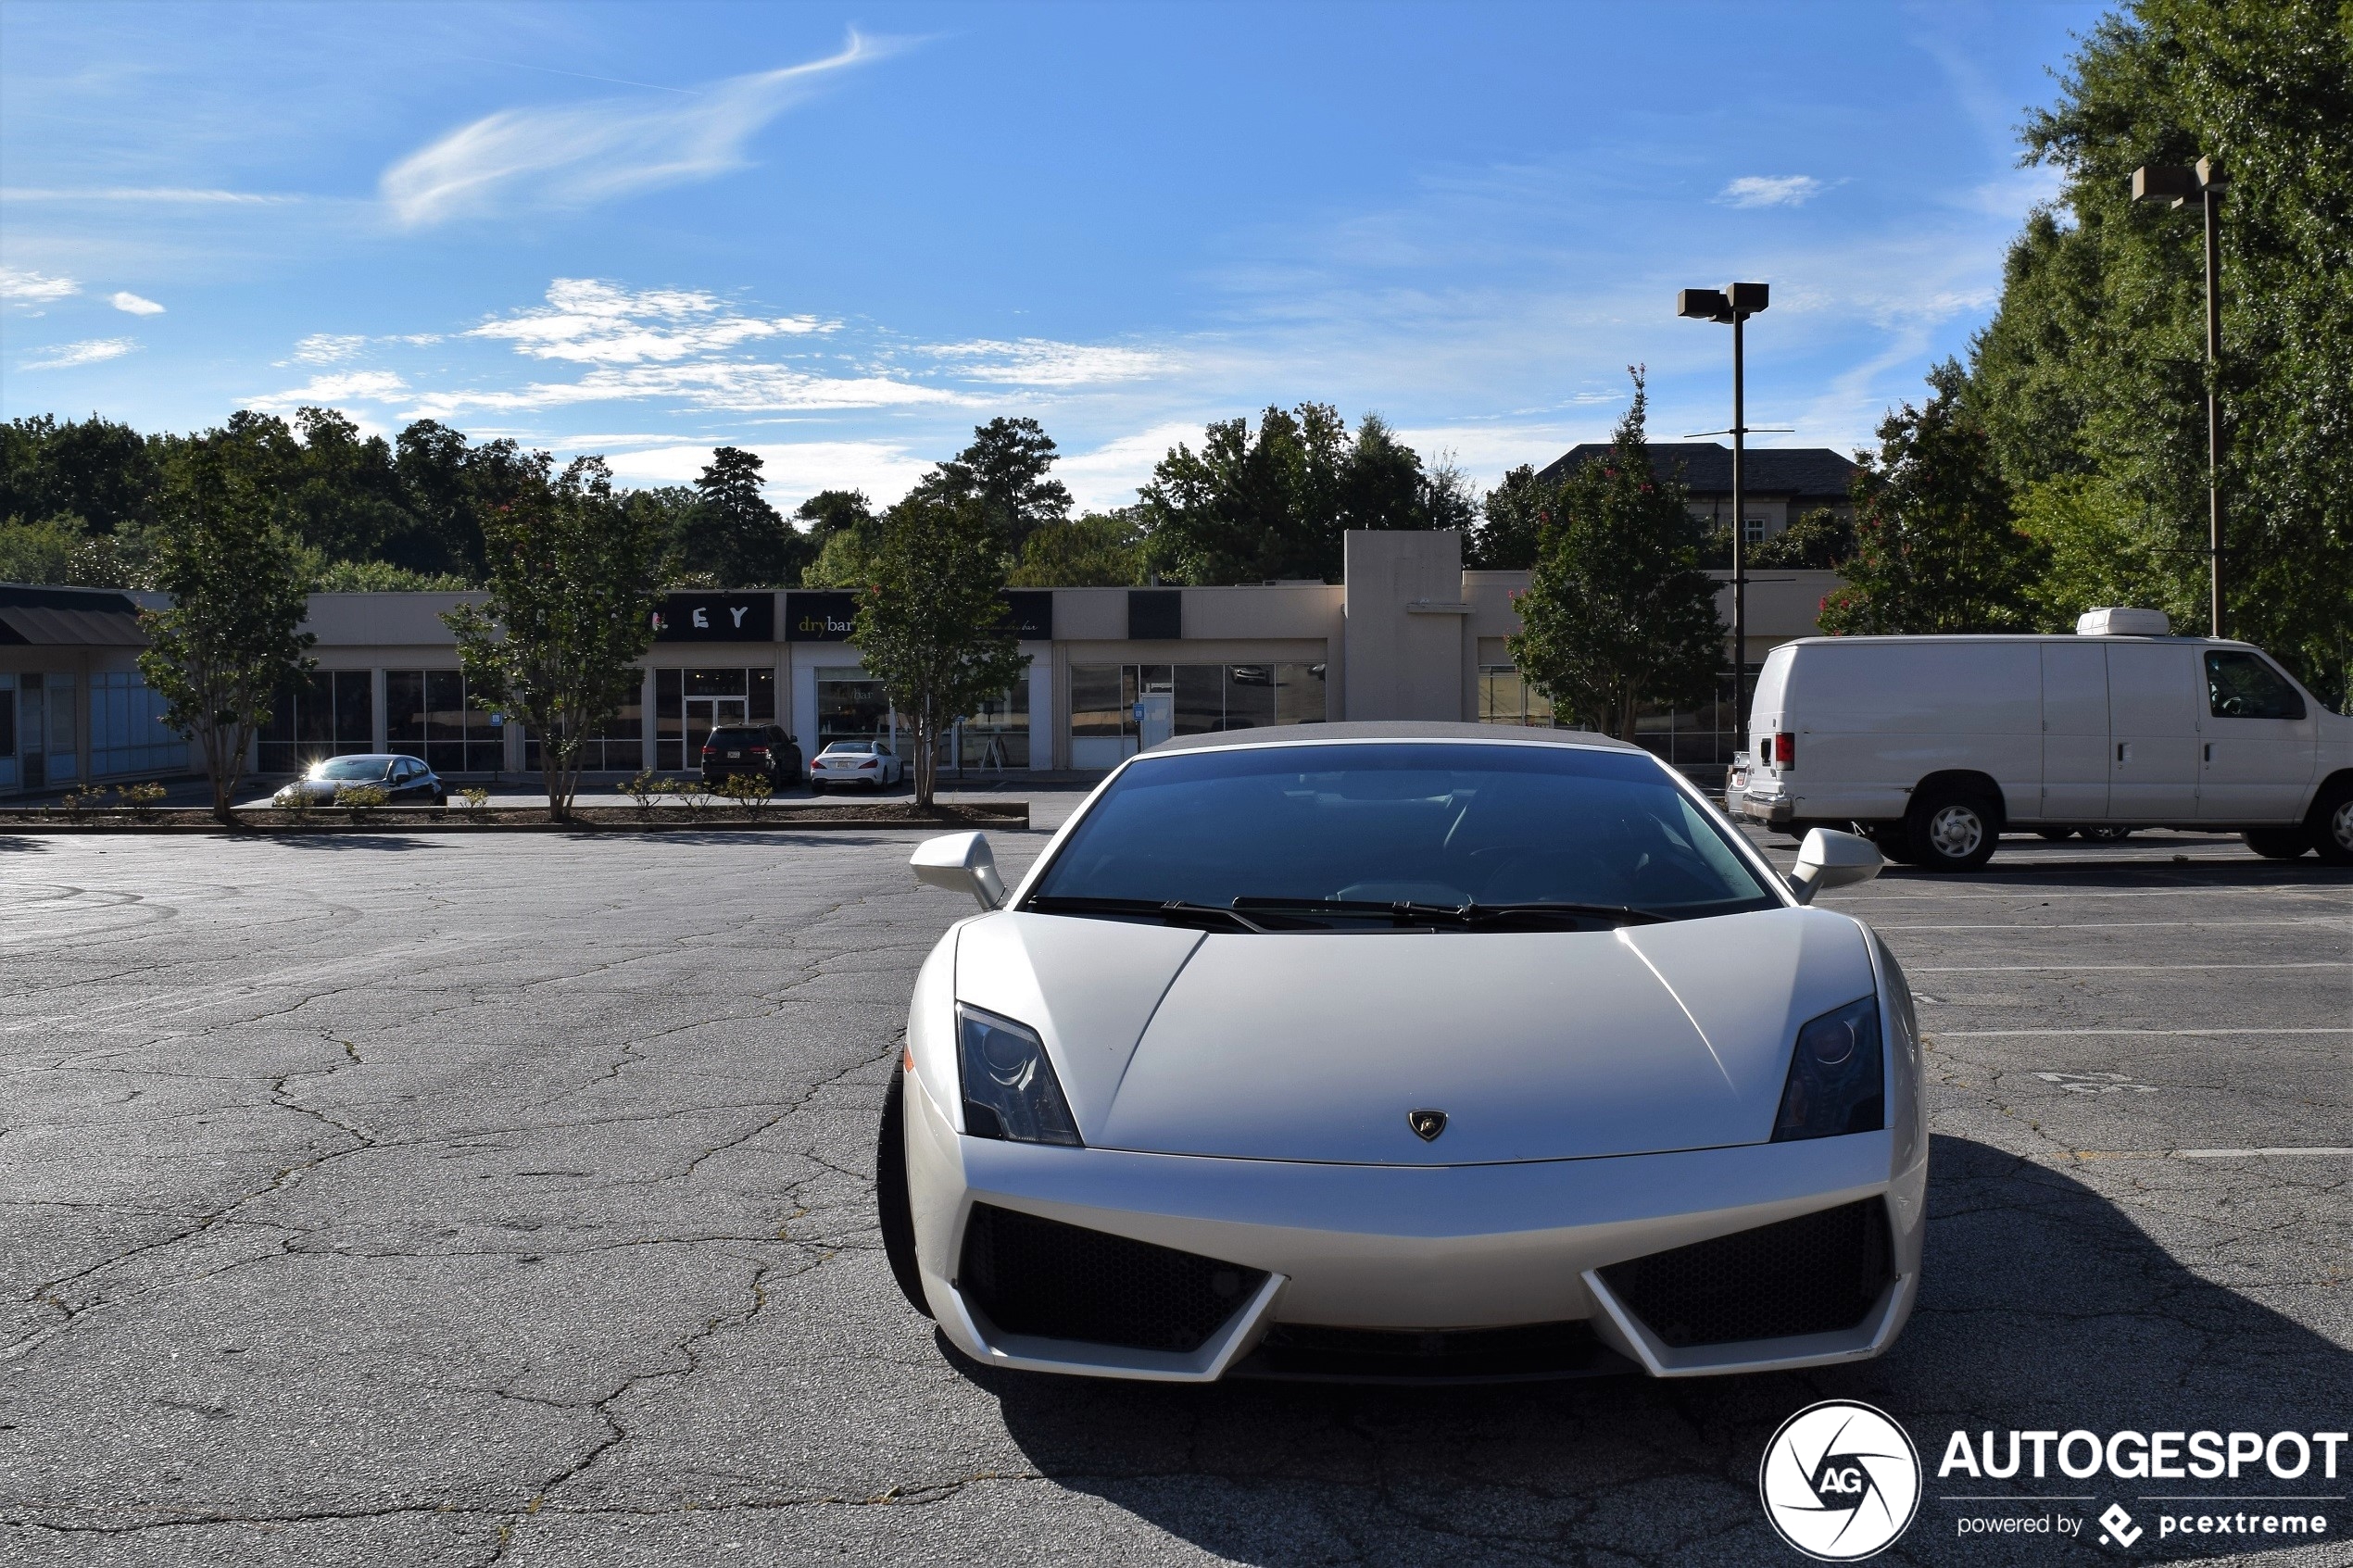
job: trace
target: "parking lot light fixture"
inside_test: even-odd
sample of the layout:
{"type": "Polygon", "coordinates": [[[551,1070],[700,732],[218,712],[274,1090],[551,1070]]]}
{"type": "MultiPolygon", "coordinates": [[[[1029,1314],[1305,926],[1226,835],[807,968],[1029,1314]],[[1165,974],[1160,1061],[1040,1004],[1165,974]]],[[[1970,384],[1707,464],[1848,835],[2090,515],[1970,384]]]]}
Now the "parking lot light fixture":
{"type": "Polygon", "coordinates": [[[2220,402],[2221,356],[2219,274],[2220,205],[2228,182],[2219,159],[2202,157],[2195,166],[2142,166],[2132,174],[2131,192],[2133,202],[2162,201],[2174,209],[2196,198],[2203,215],[2206,306],[2208,451],[2208,458],[2210,635],[2219,638],[2225,634],[2221,573],[2223,521],[2223,503],[2220,487],[2223,444],[2220,402]]]}
{"type": "Polygon", "coordinates": [[[1769,307],[1769,284],[1753,282],[1730,283],[1721,290],[1692,289],[1678,291],[1677,315],[1732,326],[1733,409],[1730,433],[1733,438],[1731,539],[1732,558],[1735,733],[1737,741],[1746,735],[1746,683],[1744,499],[1744,320],[1769,307]]]}

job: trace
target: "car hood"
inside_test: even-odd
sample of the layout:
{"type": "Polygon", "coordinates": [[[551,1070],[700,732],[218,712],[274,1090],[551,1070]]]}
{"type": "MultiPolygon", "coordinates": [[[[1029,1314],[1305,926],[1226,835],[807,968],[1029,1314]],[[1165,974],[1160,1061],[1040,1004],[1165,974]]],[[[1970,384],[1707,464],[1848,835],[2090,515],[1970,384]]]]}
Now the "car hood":
{"type": "Polygon", "coordinates": [[[1790,909],[1604,932],[1212,934],[1133,922],[1003,911],[965,925],[956,958],[958,997],[1039,1029],[1088,1145],[1162,1153],[1331,1162],[1436,1165],[1633,1154],[1758,1143],[1768,1139],[1798,1024],[1873,990],[1863,929],[1827,910],[1790,909]],[[1409,1127],[1409,1110],[1443,1110],[1446,1130],[1426,1142],[1409,1127]]]}

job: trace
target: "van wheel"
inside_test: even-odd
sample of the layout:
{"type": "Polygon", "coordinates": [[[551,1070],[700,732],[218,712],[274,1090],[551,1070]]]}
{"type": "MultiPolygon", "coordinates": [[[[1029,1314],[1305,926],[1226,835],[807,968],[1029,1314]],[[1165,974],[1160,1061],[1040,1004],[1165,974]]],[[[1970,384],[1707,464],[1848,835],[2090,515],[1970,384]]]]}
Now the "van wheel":
{"type": "Polygon", "coordinates": [[[2353,780],[2341,780],[2323,791],[2308,820],[2310,841],[2323,863],[2341,866],[2353,864],[2353,780]]]}
{"type": "Polygon", "coordinates": [[[2270,859],[2291,860],[2299,859],[2311,848],[2310,841],[2303,831],[2296,828],[2248,829],[2240,834],[2244,843],[2258,855],[2270,859]]]}
{"type": "Polygon", "coordinates": [[[896,1284],[910,1305],[925,1318],[933,1316],[920,1280],[907,1173],[904,1124],[904,1070],[894,1064],[883,1106],[877,1142],[875,1192],[878,1220],[885,1253],[896,1284]]]}
{"type": "Polygon", "coordinates": [[[1907,847],[1917,866],[1936,871],[1972,871],[1982,867],[1992,858],[1998,836],[1996,808],[1983,796],[1957,790],[1941,790],[1917,801],[1906,822],[1907,847]]]}

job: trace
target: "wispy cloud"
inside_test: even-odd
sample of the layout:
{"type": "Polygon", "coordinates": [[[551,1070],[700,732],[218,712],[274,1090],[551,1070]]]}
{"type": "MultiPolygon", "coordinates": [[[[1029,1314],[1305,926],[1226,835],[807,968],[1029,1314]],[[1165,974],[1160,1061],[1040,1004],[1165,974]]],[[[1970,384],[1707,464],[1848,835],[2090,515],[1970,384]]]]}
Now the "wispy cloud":
{"type": "Polygon", "coordinates": [[[615,400],[662,398],[697,409],[739,411],[817,410],[964,404],[972,400],[952,393],[881,377],[827,377],[791,367],[765,363],[724,360],[685,364],[598,369],[572,383],[535,383],[517,389],[434,392],[417,397],[412,411],[418,417],[443,419],[466,410],[520,412],[615,400]]]}
{"type": "Polygon", "coordinates": [[[43,357],[24,361],[19,368],[28,371],[69,369],[112,359],[136,351],[140,345],[131,337],[85,340],[62,345],[46,351],[43,357]]]}
{"type": "Polygon", "coordinates": [[[761,318],[735,314],[715,295],[699,291],[670,290],[628,291],[598,280],[557,279],[546,293],[547,303],[472,329],[464,336],[513,341],[518,351],[535,358],[594,364],[666,363],[713,353],[753,339],[821,333],[834,325],[810,316],[761,318]]]}
{"type": "Polygon", "coordinates": [[[1053,474],[1069,487],[1081,508],[1107,508],[1132,504],[1137,488],[1150,478],[1154,466],[1179,443],[1200,447],[1204,429],[1200,420],[1161,423],[1129,435],[1118,437],[1092,450],[1066,456],[1057,464],[1053,474]]]}
{"type": "Polygon", "coordinates": [[[828,75],[882,56],[889,48],[852,32],[840,53],[804,64],[723,80],[678,101],[648,105],[613,98],[564,107],[502,110],[461,127],[391,166],[381,178],[380,194],[400,224],[422,227],[512,207],[577,207],[658,187],[709,178],[746,165],[745,146],[770,120],[807,96],[828,75]]]}
{"type": "Polygon", "coordinates": [[[251,193],[217,189],[173,187],[53,188],[0,187],[0,201],[124,203],[201,205],[287,205],[304,200],[299,194],[251,193]]]}
{"type": "Polygon", "coordinates": [[[118,310],[139,316],[151,316],[164,313],[166,307],[158,303],[125,290],[109,295],[109,303],[118,310]]]}
{"type": "Polygon", "coordinates": [[[306,385],[272,395],[245,399],[244,407],[272,412],[288,412],[305,406],[333,407],[349,401],[385,403],[399,399],[408,392],[408,384],[397,373],[387,370],[371,370],[316,376],[306,385]]]}
{"type": "Polygon", "coordinates": [[[1744,176],[1732,180],[1717,197],[1719,202],[1736,207],[1748,208],[1802,205],[1824,190],[1823,182],[1811,175],[1744,176]]]}
{"type": "Polygon", "coordinates": [[[36,271],[0,267],[0,300],[28,304],[48,303],[74,295],[80,292],[80,284],[73,279],[60,276],[53,277],[36,271]]]}
{"type": "Polygon", "coordinates": [[[1091,345],[1029,338],[1013,341],[979,340],[930,346],[929,353],[957,363],[955,373],[970,380],[1028,386],[1068,387],[1151,378],[1182,369],[1174,359],[1157,351],[1113,345],[1091,345]]]}
{"type": "Polygon", "coordinates": [[[298,340],[290,359],[280,364],[324,365],[337,363],[354,357],[364,348],[368,340],[364,335],[350,334],[311,333],[298,340]]]}

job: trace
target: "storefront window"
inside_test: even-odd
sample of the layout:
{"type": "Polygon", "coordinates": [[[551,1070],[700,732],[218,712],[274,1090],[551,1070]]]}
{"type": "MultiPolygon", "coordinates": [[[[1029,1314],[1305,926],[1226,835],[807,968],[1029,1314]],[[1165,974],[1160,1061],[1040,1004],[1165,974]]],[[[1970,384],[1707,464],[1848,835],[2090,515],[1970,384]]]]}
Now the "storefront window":
{"type": "Polygon", "coordinates": [[[1479,722],[1551,728],[1556,723],[1551,701],[1522,677],[1514,665],[1480,666],[1478,685],[1479,700],[1478,717],[1479,722]]]}
{"type": "Polygon", "coordinates": [[[17,677],[13,674],[0,674],[0,788],[14,788],[19,785],[20,776],[18,759],[18,709],[17,677]]]}
{"type": "Polygon", "coordinates": [[[774,722],[776,716],[774,668],[708,668],[658,669],[653,672],[656,690],[656,768],[669,770],[699,766],[701,748],[711,729],[720,723],[774,722]]]}
{"type": "Polygon", "coordinates": [[[501,729],[491,722],[492,714],[471,704],[463,671],[458,670],[388,671],[385,726],[387,748],[393,752],[422,757],[437,774],[496,773],[503,768],[505,744],[501,729]]]}
{"type": "Polygon", "coordinates": [[[959,771],[1000,771],[1030,767],[1029,677],[1026,671],[1002,696],[990,700],[940,738],[939,756],[942,765],[959,771]]]}
{"type": "Polygon", "coordinates": [[[187,742],[164,723],[165,701],[136,671],[107,671],[94,675],[91,700],[92,771],[94,778],[138,771],[176,771],[187,768],[189,757],[187,742]]]}
{"type": "Polygon", "coordinates": [[[1327,719],[1326,666],[1319,664],[1275,663],[1252,665],[1166,665],[1074,666],[1071,671],[1072,767],[1106,769],[1140,747],[1176,735],[1322,721],[1327,719]]]}
{"type": "MultiPolygon", "coordinates": [[[[635,697],[593,730],[582,742],[578,760],[583,771],[635,772],[643,769],[643,704],[635,697]]],[[[538,735],[526,730],[524,769],[538,771],[543,764],[538,735]]]]}
{"type": "Polygon", "coordinates": [[[856,671],[819,671],[816,681],[817,740],[819,750],[837,741],[892,741],[891,709],[883,684],[856,671]]]}
{"type": "Polygon", "coordinates": [[[303,680],[273,694],[270,721],[259,730],[259,771],[266,773],[300,773],[326,757],[369,752],[373,746],[372,675],[367,671],[314,671],[303,680]]]}

